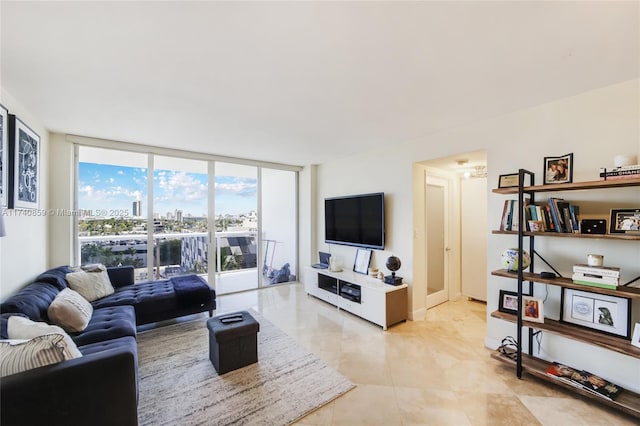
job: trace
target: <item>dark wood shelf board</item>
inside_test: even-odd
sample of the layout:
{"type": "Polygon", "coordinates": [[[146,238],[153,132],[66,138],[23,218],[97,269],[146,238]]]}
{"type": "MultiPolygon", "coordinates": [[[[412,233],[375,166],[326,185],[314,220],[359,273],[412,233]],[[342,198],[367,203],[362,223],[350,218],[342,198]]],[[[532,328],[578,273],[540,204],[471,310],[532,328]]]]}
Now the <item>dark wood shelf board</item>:
{"type": "MultiPolygon", "coordinates": [[[[572,183],[526,186],[522,188],[524,192],[551,192],[576,190],[597,189],[627,187],[640,186],[640,178],[634,178],[632,179],[620,179],[601,181],[589,181],[572,183]]],[[[494,188],[491,192],[499,194],[518,194],[518,187],[511,187],[507,188],[494,188]]]]}
{"type": "MultiPolygon", "coordinates": [[[[538,274],[535,273],[523,272],[523,281],[530,281],[554,285],[578,290],[583,291],[587,291],[600,294],[604,294],[619,297],[640,298],[640,288],[628,286],[619,286],[616,290],[603,288],[587,286],[573,283],[572,279],[558,277],[553,279],[543,278],[538,274]]],[[[491,271],[491,275],[509,278],[517,280],[517,273],[510,272],[504,269],[491,271]]]]}
{"type": "MultiPolygon", "coordinates": [[[[540,379],[560,386],[573,392],[624,412],[635,417],[640,418],[640,395],[625,388],[615,400],[609,400],[563,382],[545,374],[550,362],[524,354],[522,356],[522,362],[523,370],[529,374],[540,379]]],[[[504,363],[514,367],[516,366],[516,362],[498,351],[494,351],[491,355],[491,357],[504,363]]]]}
{"type": "MultiPolygon", "coordinates": [[[[640,234],[625,234],[622,233],[618,234],[588,234],[570,233],[548,232],[533,232],[525,231],[522,235],[528,236],[532,236],[570,238],[602,239],[615,240],[623,240],[640,241],[640,234]]],[[[492,234],[518,235],[518,231],[494,230],[493,229],[492,234]]]]}
{"type": "MultiPolygon", "coordinates": [[[[558,321],[546,318],[544,323],[538,323],[523,321],[523,325],[530,328],[545,331],[557,335],[610,350],[629,356],[640,359],[640,348],[631,345],[630,341],[623,338],[616,337],[558,321]]],[[[496,318],[510,322],[516,323],[517,319],[516,315],[497,311],[491,312],[491,317],[496,318]]]]}

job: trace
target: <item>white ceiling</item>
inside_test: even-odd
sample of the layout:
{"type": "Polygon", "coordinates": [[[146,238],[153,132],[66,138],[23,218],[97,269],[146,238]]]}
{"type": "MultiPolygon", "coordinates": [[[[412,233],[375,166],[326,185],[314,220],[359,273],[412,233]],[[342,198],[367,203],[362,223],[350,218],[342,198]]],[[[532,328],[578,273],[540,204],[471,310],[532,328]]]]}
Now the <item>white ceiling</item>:
{"type": "Polygon", "coordinates": [[[638,77],[640,65],[639,2],[151,2],[1,2],[1,85],[52,131],[296,165],[321,163],[335,157],[425,139],[431,133],[638,77]]]}

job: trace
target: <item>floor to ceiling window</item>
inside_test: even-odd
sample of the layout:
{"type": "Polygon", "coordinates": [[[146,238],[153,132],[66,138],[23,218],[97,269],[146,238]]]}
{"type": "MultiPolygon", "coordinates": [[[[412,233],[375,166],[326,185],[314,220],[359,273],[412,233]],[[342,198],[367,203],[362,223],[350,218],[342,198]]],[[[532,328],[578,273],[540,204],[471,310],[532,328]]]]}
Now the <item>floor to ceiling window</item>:
{"type": "Polygon", "coordinates": [[[124,157],[120,151],[89,147],[80,147],[78,151],[78,174],[77,201],[78,211],[83,212],[78,217],[78,246],[79,258],[74,263],[86,264],[91,263],[101,263],[107,266],[134,265],[136,282],[148,279],[147,260],[147,186],[148,162],[146,154],[128,153],[124,157]]]}
{"type": "Polygon", "coordinates": [[[216,252],[216,287],[218,294],[222,294],[257,288],[259,285],[258,266],[258,190],[258,167],[221,162],[215,162],[215,240],[214,244],[216,252]]]}
{"type": "Polygon", "coordinates": [[[296,199],[297,189],[296,173],[290,171],[261,168],[261,230],[263,253],[262,269],[263,279],[263,285],[270,285],[297,280],[297,203],[296,199]]]}
{"type": "Polygon", "coordinates": [[[209,261],[208,252],[208,163],[204,161],[153,155],[153,217],[154,279],[195,273],[207,278],[209,261]]]}
{"type": "Polygon", "coordinates": [[[77,145],[77,209],[86,213],[78,218],[76,264],[103,263],[108,266],[134,265],[136,282],[194,273],[198,274],[214,285],[219,295],[297,280],[297,174],[295,170],[285,170],[206,159],[200,160],[77,145]]]}

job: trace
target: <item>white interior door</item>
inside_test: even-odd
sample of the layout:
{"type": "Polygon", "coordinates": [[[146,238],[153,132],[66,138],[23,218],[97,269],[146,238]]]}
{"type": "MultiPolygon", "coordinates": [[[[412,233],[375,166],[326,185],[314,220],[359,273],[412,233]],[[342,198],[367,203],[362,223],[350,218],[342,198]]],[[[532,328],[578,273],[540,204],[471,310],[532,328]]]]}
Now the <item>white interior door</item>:
{"type": "Polygon", "coordinates": [[[448,244],[449,238],[448,202],[449,182],[445,179],[427,175],[425,187],[425,198],[426,260],[427,299],[426,304],[427,309],[449,300],[449,285],[448,260],[450,249],[448,244]]]}

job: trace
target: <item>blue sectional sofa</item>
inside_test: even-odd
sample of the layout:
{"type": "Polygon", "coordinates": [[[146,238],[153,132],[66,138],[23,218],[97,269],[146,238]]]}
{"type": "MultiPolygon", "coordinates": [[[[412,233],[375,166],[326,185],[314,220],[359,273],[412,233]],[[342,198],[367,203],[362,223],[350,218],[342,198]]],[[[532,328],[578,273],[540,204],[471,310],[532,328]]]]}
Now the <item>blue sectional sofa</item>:
{"type": "MultiPolygon", "coordinates": [[[[107,269],[115,293],[92,302],[93,312],[88,325],[81,333],[69,333],[83,356],[81,357],[3,377],[0,381],[0,422],[3,426],[52,424],[59,425],[138,425],[137,408],[138,392],[136,326],[206,311],[211,315],[217,304],[214,289],[201,287],[189,297],[177,293],[172,280],[161,280],[135,284],[133,267],[126,266],[107,269]]],[[[10,315],[21,315],[38,322],[49,322],[47,311],[57,294],[69,285],[64,277],[72,270],[67,265],[41,273],[34,281],[0,304],[0,338],[7,339],[7,322],[10,315]]]]}

